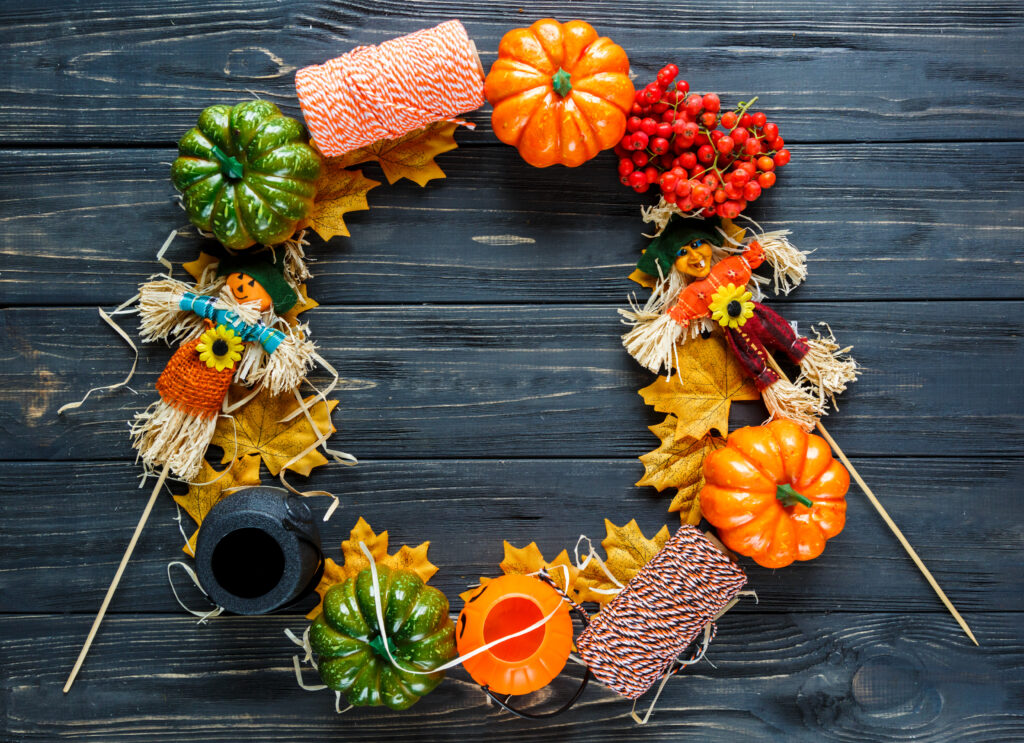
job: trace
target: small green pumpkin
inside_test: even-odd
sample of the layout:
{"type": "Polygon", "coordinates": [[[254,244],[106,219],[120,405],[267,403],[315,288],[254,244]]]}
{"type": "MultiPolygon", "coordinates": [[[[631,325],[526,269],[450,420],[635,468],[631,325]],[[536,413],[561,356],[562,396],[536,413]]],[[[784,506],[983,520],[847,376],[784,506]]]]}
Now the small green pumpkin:
{"type": "Polygon", "coordinates": [[[272,245],[293,236],[298,223],[311,212],[316,191],[315,183],[320,172],[320,157],[307,143],[304,127],[296,120],[282,115],[277,106],[267,101],[253,100],[230,106],[221,104],[208,107],[200,115],[197,127],[189,130],[179,142],[179,156],[172,165],[171,176],[173,185],[183,194],[184,205],[193,224],[213,234],[227,249],[243,249],[257,243],[272,245]]]}
{"type": "MultiPolygon", "coordinates": [[[[383,646],[372,593],[373,579],[369,568],[328,590],[324,598],[323,611],[312,624],[309,635],[310,645],[316,654],[321,680],[330,688],[343,693],[351,706],[387,706],[395,710],[407,709],[437,686],[444,677],[444,671],[423,675],[408,673],[392,665],[383,646]]],[[[390,569],[378,564],[378,585],[389,648],[399,664],[405,668],[428,671],[444,664],[456,656],[454,625],[449,616],[448,599],[437,589],[427,585],[412,571],[390,569]]]]}

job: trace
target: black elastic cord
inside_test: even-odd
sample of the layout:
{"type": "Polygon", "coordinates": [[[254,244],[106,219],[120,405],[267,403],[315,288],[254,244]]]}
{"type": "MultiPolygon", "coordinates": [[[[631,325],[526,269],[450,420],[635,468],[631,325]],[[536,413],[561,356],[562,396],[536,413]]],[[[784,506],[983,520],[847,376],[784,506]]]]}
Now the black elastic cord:
{"type": "Polygon", "coordinates": [[[507,702],[512,698],[512,694],[508,696],[503,700],[486,686],[482,687],[486,694],[501,707],[507,711],[521,718],[528,719],[541,719],[553,717],[566,711],[573,706],[580,697],[585,689],[592,673],[587,666],[585,672],[579,687],[571,698],[561,707],[554,711],[543,713],[533,713],[511,707],[507,702]]]}

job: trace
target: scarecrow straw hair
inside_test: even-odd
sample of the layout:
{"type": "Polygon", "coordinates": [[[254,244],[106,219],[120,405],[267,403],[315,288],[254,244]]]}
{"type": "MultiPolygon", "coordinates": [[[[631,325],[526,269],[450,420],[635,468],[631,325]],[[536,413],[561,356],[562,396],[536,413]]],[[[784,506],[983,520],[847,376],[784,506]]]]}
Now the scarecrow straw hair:
{"type": "Polygon", "coordinates": [[[769,413],[769,420],[784,418],[791,419],[808,432],[817,425],[819,417],[826,414],[824,403],[819,401],[805,386],[794,383],[785,378],[781,378],[761,390],[762,399],[769,413]]]}
{"type": "Polygon", "coordinates": [[[273,353],[268,356],[264,354],[266,361],[262,372],[257,380],[274,395],[297,388],[306,378],[307,372],[312,367],[315,354],[315,344],[304,336],[309,326],[302,325],[296,330],[288,329],[286,337],[273,353]]]}
{"type": "Polygon", "coordinates": [[[303,282],[313,277],[306,264],[305,247],[310,244],[305,238],[306,230],[302,230],[297,234],[272,250],[284,249],[283,273],[286,280],[295,288],[303,282]]]}
{"type": "Polygon", "coordinates": [[[807,380],[817,392],[821,406],[825,406],[826,397],[831,400],[834,407],[839,409],[834,396],[845,391],[848,384],[857,380],[859,369],[856,361],[847,355],[853,346],[842,348],[836,342],[830,327],[825,323],[820,323],[826,328],[828,335],[823,335],[815,328],[816,339],[807,338],[806,343],[809,350],[800,363],[801,373],[796,382],[807,380]]]}
{"type": "Polygon", "coordinates": [[[676,345],[698,335],[710,325],[702,320],[695,321],[684,327],[671,318],[666,312],[677,300],[687,281],[687,276],[673,269],[666,278],[662,275],[644,306],[640,307],[634,297],[630,298],[630,309],[618,309],[624,324],[630,326],[630,330],[622,336],[623,344],[631,355],[644,367],[656,373],[663,368],[669,373],[676,365],[676,345]]]}
{"type": "Polygon", "coordinates": [[[148,470],[166,464],[178,477],[191,482],[199,475],[205,452],[216,428],[217,416],[196,416],[173,407],[161,399],[136,416],[131,428],[133,443],[148,470]]]}

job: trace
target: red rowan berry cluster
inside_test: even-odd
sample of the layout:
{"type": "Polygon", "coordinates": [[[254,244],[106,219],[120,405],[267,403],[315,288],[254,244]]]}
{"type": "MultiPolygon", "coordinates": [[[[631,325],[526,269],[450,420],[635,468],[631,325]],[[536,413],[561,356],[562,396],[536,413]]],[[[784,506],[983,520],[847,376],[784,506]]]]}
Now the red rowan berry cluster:
{"type": "Polygon", "coordinates": [[[733,219],[776,182],[775,170],[789,163],[791,153],[785,148],[777,125],[769,121],[764,113],[748,111],[758,98],[739,104],[735,110],[723,111],[717,94],[689,94],[689,83],[684,80],[674,82],[678,72],[677,65],[669,64],[659,71],[656,81],[637,91],[625,135],[615,148],[621,182],[640,193],[647,192],[652,184],[657,184],[665,201],[672,203],[685,213],[698,212],[703,216],[719,216],[733,219]]]}

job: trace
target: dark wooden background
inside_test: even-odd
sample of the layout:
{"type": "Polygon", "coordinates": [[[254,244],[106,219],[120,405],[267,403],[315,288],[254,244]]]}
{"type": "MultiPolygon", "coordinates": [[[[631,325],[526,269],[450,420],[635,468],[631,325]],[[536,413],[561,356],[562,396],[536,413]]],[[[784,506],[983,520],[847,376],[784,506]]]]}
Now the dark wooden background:
{"type": "MultiPolygon", "coordinates": [[[[950,0],[872,0],[846,8],[810,1],[553,3],[97,0],[93,2],[4,2],[0,53],[0,355],[0,621],[4,741],[571,740],[995,741],[1024,739],[1024,571],[1021,567],[1024,428],[1021,416],[1024,90],[1020,68],[1024,3],[950,0]],[[153,255],[169,231],[185,223],[167,176],[176,141],[205,106],[260,95],[295,116],[294,69],[458,16],[490,65],[504,31],[547,15],[584,18],[625,47],[642,82],[668,61],[678,62],[694,88],[733,102],[757,93],[794,153],[776,188],[750,211],[767,226],[789,226],[799,246],[813,250],[808,284],[774,306],[804,324],[825,319],[866,368],[828,424],[977,633],[981,648],[971,646],[859,492],[851,490],[848,526],[819,560],[773,572],[745,563],[761,603],[745,602],[724,619],[707,659],[670,684],[650,725],[634,726],[627,702],[594,683],[576,709],[546,724],[519,721],[497,711],[461,670],[406,714],[361,709],[336,717],[331,695],[306,693],[295,686],[285,628],[302,629],[301,615],[216,619],[202,627],[176,606],[164,567],[182,554],[173,502],[161,498],[77,684],[65,697],[63,683],[145,501],[125,422],[153,398],[152,383],[170,354],[163,345],[144,350],[134,389],[100,396],[60,419],[56,408],[126,373],[131,353],[99,320],[94,307],[117,305],[157,268],[153,255]]],[[[307,314],[324,354],[343,374],[335,445],[361,457],[359,468],[323,467],[308,482],[341,494],[344,505],[323,532],[332,551],[361,514],[399,544],[431,540],[437,585],[450,596],[497,567],[503,537],[519,545],[535,540],[551,556],[581,534],[603,536],[602,518],[638,520],[647,533],[675,520],[665,496],[632,485],[643,472],[636,457],[657,445],[646,427],[660,420],[635,393],[652,379],[621,350],[616,312],[634,287],[625,279],[643,243],[635,198],[617,184],[611,154],[580,169],[532,169],[492,136],[486,107],[440,163],[449,177],[422,189],[406,181],[370,192],[371,211],[348,216],[352,239],[314,240],[312,293],[324,306],[307,314]],[[529,238],[495,246],[480,236],[529,238]]],[[[171,250],[178,261],[194,258],[199,240],[183,237],[171,250]]],[[[756,423],[761,413],[750,403],[735,412],[734,423],[756,423]]]]}

